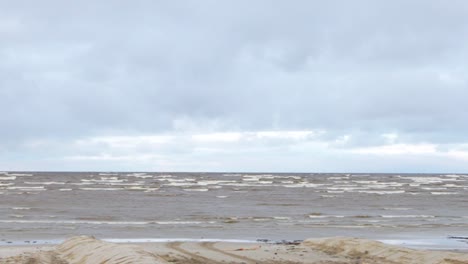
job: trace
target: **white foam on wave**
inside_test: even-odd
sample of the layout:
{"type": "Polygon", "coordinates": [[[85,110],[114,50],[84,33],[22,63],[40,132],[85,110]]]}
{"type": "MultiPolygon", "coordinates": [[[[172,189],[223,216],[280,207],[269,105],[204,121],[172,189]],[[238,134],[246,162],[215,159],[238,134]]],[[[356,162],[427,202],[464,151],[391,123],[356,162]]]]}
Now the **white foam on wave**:
{"type": "Polygon", "coordinates": [[[9,217],[16,218],[23,218],[24,216],[25,215],[12,214],[8,216],[11,216],[9,217]]]}
{"type": "Polygon", "coordinates": [[[24,182],[24,184],[39,185],[63,185],[66,183],[64,182],[24,182]]]}
{"type": "Polygon", "coordinates": [[[203,186],[212,185],[221,185],[229,183],[234,183],[237,181],[229,181],[213,180],[205,180],[201,181],[199,181],[198,180],[197,185],[203,186]]]}
{"type": "Polygon", "coordinates": [[[273,216],[273,219],[278,220],[291,220],[291,217],[277,216],[273,216]]]}
{"type": "Polygon", "coordinates": [[[141,186],[145,184],[144,182],[135,182],[131,183],[127,182],[122,183],[118,182],[120,183],[108,183],[104,185],[115,186],[141,186]]]}
{"type": "Polygon", "coordinates": [[[283,187],[292,188],[315,188],[320,187],[326,185],[324,184],[317,184],[305,182],[301,182],[303,183],[290,184],[286,185],[282,185],[283,187]]]}
{"type": "Polygon", "coordinates": [[[355,185],[348,185],[346,186],[342,186],[326,187],[327,190],[333,190],[335,191],[340,190],[348,192],[354,192],[356,190],[367,190],[370,188],[364,187],[359,187],[355,185]]]}
{"type": "Polygon", "coordinates": [[[183,189],[184,191],[193,192],[206,192],[210,189],[204,188],[192,188],[190,189],[183,189]]]}
{"type": "Polygon", "coordinates": [[[171,178],[174,176],[169,174],[165,174],[163,175],[157,175],[154,177],[159,178],[171,178]]]}
{"type": "Polygon", "coordinates": [[[32,174],[26,174],[14,173],[10,173],[12,174],[7,174],[11,176],[22,177],[30,177],[34,175],[32,174]]]}
{"type": "Polygon", "coordinates": [[[81,179],[82,182],[86,182],[103,183],[120,183],[126,181],[126,179],[120,179],[117,177],[102,177],[99,179],[81,179]]]}
{"type": "Polygon", "coordinates": [[[431,195],[456,195],[459,193],[457,192],[431,192],[431,195]]]}
{"type": "Polygon", "coordinates": [[[310,215],[307,217],[312,218],[343,218],[346,216],[340,215],[310,215]]]}
{"type": "Polygon", "coordinates": [[[153,222],[141,221],[96,221],[74,220],[0,220],[0,223],[9,223],[30,224],[80,224],[101,225],[145,225],[150,224],[153,222]]]}
{"type": "MultiPolygon", "coordinates": [[[[265,185],[266,184],[262,184],[257,182],[255,183],[229,183],[223,184],[223,186],[227,186],[242,187],[264,187],[265,185]]],[[[273,186],[275,185],[271,185],[269,186],[273,186]]]]}
{"type": "Polygon", "coordinates": [[[10,209],[15,210],[29,210],[32,208],[28,207],[13,207],[10,209]]]}
{"type": "Polygon", "coordinates": [[[401,194],[406,192],[403,190],[395,190],[381,191],[369,190],[367,191],[358,191],[359,193],[376,194],[382,195],[389,194],[401,194]]]}
{"type": "Polygon", "coordinates": [[[447,190],[447,188],[445,187],[421,187],[421,189],[426,190],[447,190]]]}
{"type": "Polygon", "coordinates": [[[16,178],[16,176],[2,176],[4,177],[0,177],[0,180],[15,180],[16,178]]]}
{"type": "Polygon", "coordinates": [[[157,221],[153,223],[155,223],[161,225],[191,225],[208,224],[213,224],[217,222],[213,221],[206,222],[194,221],[157,221]]]}
{"type": "Polygon", "coordinates": [[[396,207],[392,208],[384,208],[384,210],[391,210],[402,211],[411,210],[412,208],[396,207]]]}
{"type": "Polygon", "coordinates": [[[124,187],[125,190],[132,190],[149,192],[159,190],[159,188],[157,187],[154,188],[142,186],[131,186],[127,187],[124,187]]]}
{"type": "Polygon", "coordinates": [[[444,187],[451,188],[461,188],[465,187],[465,186],[453,184],[447,184],[443,185],[444,187]]]}
{"type": "Polygon", "coordinates": [[[435,216],[431,215],[380,215],[380,217],[385,218],[435,218],[435,216]]]}
{"type": "Polygon", "coordinates": [[[12,190],[30,191],[41,191],[46,190],[45,187],[46,186],[10,186],[12,187],[8,187],[5,189],[12,190]]]}
{"type": "Polygon", "coordinates": [[[153,224],[164,225],[190,225],[211,224],[215,224],[217,221],[209,221],[205,222],[199,221],[102,221],[80,220],[25,220],[17,219],[13,220],[5,219],[0,219],[0,223],[7,223],[30,224],[76,224],[99,225],[149,225],[153,224]]]}
{"type": "Polygon", "coordinates": [[[398,176],[402,179],[407,179],[412,181],[416,183],[427,184],[431,184],[447,182],[447,181],[451,182],[456,181],[461,181],[456,178],[444,177],[445,178],[433,176],[423,177],[425,176],[408,177],[398,176]]]}
{"type": "Polygon", "coordinates": [[[147,173],[132,173],[124,175],[128,177],[144,178],[150,178],[154,177],[151,175],[147,175],[147,173]]]}
{"type": "Polygon", "coordinates": [[[339,176],[329,177],[326,179],[331,180],[340,180],[349,179],[349,175],[347,176],[339,176]]]}
{"type": "Polygon", "coordinates": [[[91,191],[116,191],[123,190],[123,188],[79,188],[80,190],[91,191]]]}
{"type": "Polygon", "coordinates": [[[449,174],[447,174],[442,176],[453,178],[459,178],[464,175],[449,174]]]}
{"type": "Polygon", "coordinates": [[[182,182],[170,182],[172,183],[163,184],[163,186],[167,186],[182,187],[187,187],[194,186],[198,185],[196,183],[182,182]]]}

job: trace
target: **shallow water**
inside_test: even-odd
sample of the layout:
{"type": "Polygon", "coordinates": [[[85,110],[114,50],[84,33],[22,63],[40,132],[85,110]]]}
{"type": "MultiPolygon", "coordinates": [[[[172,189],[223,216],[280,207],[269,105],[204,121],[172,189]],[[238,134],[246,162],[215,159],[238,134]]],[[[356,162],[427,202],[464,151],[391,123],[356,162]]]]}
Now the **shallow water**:
{"type": "MultiPolygon", "coordinates": [[[[354,236],[393,241],[421,241],[422,246],[430,242],[435,247],[455,243],[446,236],[468,236],[468,175],[366,174],[243,174],[197,173],[84,173],[39,172],[35,173],[5,172],[0,174],[0,245],[28,241],[52,241],[73,235],[88,234],[101,238],[127,239],[208,238],[254,240],[259,238],[276,239],[303,239],[311,237],[336,236],[354,236]]],[[[468,244],[456,241],[462,248],[468,244]]]]}

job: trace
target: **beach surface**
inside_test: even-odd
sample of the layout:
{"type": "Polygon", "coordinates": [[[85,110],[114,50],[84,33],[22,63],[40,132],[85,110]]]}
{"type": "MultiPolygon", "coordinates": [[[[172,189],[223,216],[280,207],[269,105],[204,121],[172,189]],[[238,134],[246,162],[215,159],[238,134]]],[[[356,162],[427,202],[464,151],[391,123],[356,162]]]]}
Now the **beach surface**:
{"type": "Polygon", "coordinates": [[[52,246],[5,246],[0,248],[0,264],[21,263],[27,264],[36,263],[64,264],[93,263],[198,263],[210,264],[215,263],[308,263],[332,264],[359,263],[404,264],[408,263],[441,264],[457,264],[468,263],[468,253],[466,252],[416,250],[397,246],[390,245],[375,241],[363,239],[339,237],[330,238],[310,239],[301,242],[277,243],[205,242],[170,242],[125,244],[105,242],[89,236],[75,236],[58,245],[52,246]]]}

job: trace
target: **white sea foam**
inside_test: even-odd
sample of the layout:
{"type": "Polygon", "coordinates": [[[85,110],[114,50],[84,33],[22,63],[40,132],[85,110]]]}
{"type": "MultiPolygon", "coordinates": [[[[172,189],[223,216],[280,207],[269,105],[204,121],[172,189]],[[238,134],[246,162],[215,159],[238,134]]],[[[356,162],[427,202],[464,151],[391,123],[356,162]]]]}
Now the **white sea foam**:
{"type": "Polygon", "coordinates": [[[164,174],[166,175],[160,175],[154,176],[157,178],[172,178],[173,176],[169,174],[164,174]]]}
{"type": "Polygon", "coordinates": [[[8,187],[5,189],[12,190],[32,191],[40,191],[44,190],[45,186],[11,186],[13,187],[8,187]]]}
{"type": "Polygon", "coordinates": [[[397,207],[393,207],[395,208],[384,208],[384,210],[393,210],[400,211],[411,210],[412,208],[397,207]]]}
{"type": "Polygon", "coordinates": [[[289,220],[292,218],[290,217],[286,217],[278,216],[274,216],[273,219],[278,220],[289,220]]]}
{"type": "Polygon", "coordinates": [[[459,178],[464,175],[449,174],[447,174],[442,176],[453,178],[459,178]]]}
{"type": "Polygon", "coordinates": [[[183,187],[196,186],[196,183],[179,182],[170,182],[172,183],[164,184],[162,185],[164,186],[168,186],[183,187]]]}
{"type": "Polygon", "coordinates": [[[381,215],[382,218],[433,218],[436,216],[430,215],[381,215]]]}
{"type": "Polygon", "coordinates": [[[315,188],[320,187],[325,185],[323,184],[316,184],[303,182],[303,183],[292,184],[288,185],[282,185],[283,187],[292,188],[315,188]]]}
{"type": "Polygon", "coordinates": [[[406,192],[403,190],[397,190],[381,191],[370,190],[368,191],[357,191],[360,193],[377,194],[381,195],[390,194],[401,194],[406,192]]]}
{"type": "Polygon", "coordinates": [[[222,174],[222,176],[229,177],[239,177],[243,175],[241,174],[232,174],[226,173],[228,174],[222,174]]]}
{"type": "Polygon", "coordinates": [[[26,184],[36,185],[40,184],[47,185],[63,185],[66,183],[64,182],[23,182],[26,184]]]}
{"type": "Polygon", "coordinates": [[[11,216],[9,217],[18,218],[24,218],[24,215],[12,214],[8,216],[11,216]]]}
{"type": "Polygon", "coordinates": [[[195,188],[190,188],[192,189],[183,189],[184,191],[193,192],[205,192],[209,190],[210,189],[204,188],[197,188],[199,189],[195,188]]]}
{"type": "Polygon", "coordinates": [[[452,188],[462,188],[466,186],[464,186],[453,184],[446,184],[442,186],[445,186],[443,187],[452,188]]]}
{"type": "Polygon", "coordinates": [[[144,182],[134,182],[132,183],[126,182],[122,183],[108,183],[105,185],[114,186],[141,186],[145,184],[144,182]]]}
{"type": "Polygon", "coordinates": [[[24,174],[16,173],[12,173],[8,175],[11,175],[9,176],[24,177],[30,177],[34,175],[32,174],[24,174]]]}
{"type": "Polygon", "coordinates": [[[147,173],[132,173],[124,175],[128,177],[144,178],[150,178],[154,176],[150,175],[147,175],[147,173]]]}
{"type": "Polygon", "coordinates": [[[155,222],[141,221],[96,221],[76,220],[0,220],[0,223],[9,223],[30,224],[80,224],[101,225],[145,225],[153,223],[157,223],[155,222]]]}
{"type": "Polygon", "coordinates": [[[14,210],[29,210],[32,208],[28,207],[14,207],[10,209],[14,210]]]}
{"type": "Polygon", "coordinates": [[[329,177],[326,179],[331,180],[338,180],[349,179],[349,176],[341,176],[339,177],[329,177]]]}
{"type": "Polygon", "coordinates": [[[0,177],[0,181],[9,180],[15,180],[16,178],[16,176],[3,176],[5,177],[0,177]]]}
{"type": "Polygon", "coordinates": [[[421,187],[421,189],[426,190],[445,190],[448,188],[444,187],[421,187]]]}
{"type": "Polygon", "coordinates": [[[400,176],[400,178],[405,179],[411,180],[414,182],[423,184],[427,184],[442,183],[447,181],[451,182],[456,181],[460,181],[456,178],[452,178],[446,177],[444,178],[432,176],[430,177],[416,176],[418,177],[404,177],[400,176]]]}
{"type": "Polygon", "coordinates": [[[204,224],[208,223],[209,224],[213,224],[217,222],[212,221],[208,222],[192,221],[157,221],[153,223],[155,223],[161,225],[195,225],[204,224]]]}
{"type": "Polygon", "coordinates": [[[228,183],[234,183],[237,181],[228,181],[212,180],[202,180],[204,181],[199,181],[198,180],[197,185],[203,186],[212,185],[222,185],[228,183]]]}
{"type": "Polygon", "coordinates": [[[91,191],[116,191],[123,190],[123,188],[79,188],[80,190],[91,191]]]}
{"type": "Polygon", "coordinates": [[[82,182],[86,182],[103,183],[120,183],[126,181],[125,179],[120,179],[116,177],[102,177],[99,179],[81,179],[82,182]]]}

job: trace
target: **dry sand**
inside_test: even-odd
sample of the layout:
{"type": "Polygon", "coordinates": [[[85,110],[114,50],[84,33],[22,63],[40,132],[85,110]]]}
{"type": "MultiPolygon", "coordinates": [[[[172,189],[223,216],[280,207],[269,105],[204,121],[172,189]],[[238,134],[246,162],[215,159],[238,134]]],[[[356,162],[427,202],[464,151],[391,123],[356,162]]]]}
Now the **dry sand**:
{"type": "Polygon", "coordinates": [[[235,243],[221,242],[178,242],[131,244],[117,244],[101,241],[88,236],[72,237],[61,244],[54,247],[47,246],[41,247],[18,246],[14,247],[0,247],[0,263],[17,263],[32,264],[36,263],[65,264],[92,263],[120,264],[133,263],[197,263],[201,264],[226,263],[243,263],[247,264],[260,263],[290,263],[345,264],[349,263],[358,264],[370,263],[393,264],[414,264],[418,263],[431,264],[439,263],[444,264],[457,264],[468,263],[468,254],[439,251],[422,251],[387,245],[382,243],[368,240],[351,238],[338,238],[310,239],[298,244],[235,243]]]}

